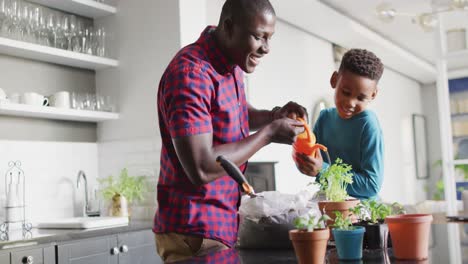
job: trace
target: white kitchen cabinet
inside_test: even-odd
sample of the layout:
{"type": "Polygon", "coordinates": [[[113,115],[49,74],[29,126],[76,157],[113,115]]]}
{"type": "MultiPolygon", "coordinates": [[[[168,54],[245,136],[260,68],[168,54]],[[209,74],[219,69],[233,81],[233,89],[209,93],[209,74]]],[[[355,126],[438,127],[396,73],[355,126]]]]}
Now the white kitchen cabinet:
{"type": "Polygon", "coordinates": [[[25,263],[42,264],[56,264],[55,259],[55,246],[51,245],[44,246],[40,246],[25,248],[20,247],[15,249],[13,249],[9,252],[0,252],[0,264],[21,264],[25,263]]]}
{"type": "Polygon", "coordinates": [[[144,264],[149,263],[160,264],[163,262],[156,253],[154,235],[151,230],[144,230],[125,233],[120,233],[116,235],[105,236],[89,239],[72,241],[57,245],[57,264],[76,264],[95,263],[118,264],[144,264]]]}

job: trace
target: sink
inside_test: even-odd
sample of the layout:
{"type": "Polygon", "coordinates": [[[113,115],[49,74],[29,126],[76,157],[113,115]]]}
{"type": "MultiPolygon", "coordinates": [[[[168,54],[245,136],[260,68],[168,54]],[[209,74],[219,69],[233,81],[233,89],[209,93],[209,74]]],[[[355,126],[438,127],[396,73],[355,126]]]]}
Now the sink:
{"type": "Polygon", "coordinates": [[[124,226],[128,225],[129,221],[128,217],[76,217],[72,218],[53,219],[49,220],[41,221],[35,224],[35,227],[45,229],[81,229],[98,228],[118,226],[124,226]]]}

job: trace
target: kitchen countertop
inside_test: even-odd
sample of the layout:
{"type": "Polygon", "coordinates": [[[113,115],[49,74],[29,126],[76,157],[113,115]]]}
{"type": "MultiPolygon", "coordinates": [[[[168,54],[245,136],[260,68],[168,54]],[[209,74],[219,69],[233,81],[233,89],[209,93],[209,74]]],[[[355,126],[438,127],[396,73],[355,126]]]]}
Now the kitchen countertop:
{"type": "MultiPolygon", "coordinates": [[[[432,224],[431,229],[431,236],[429,248],[429,259],[421,261],[400,261],[393,258],[392,249],[388,249],[387,253],[382,250],[367,250],[363,251],[363,259],[355,261],[342,261],[338,260],[336,249],[330,246],[327,251],[326,263],[331,264],[351,263],[360,264],[402,263],[406,264],[415,263],[421,264],[464,263],[468,263],[468,223],[445,223],[443,224],[432,224]]],[[[205,257],[194,258],[184,262],[178,262],[178,264],[216,263],[243,264],[255,264],[259,263],[266,264],[292,264],[297,262],[294,250],[290,249],[231,249],[204,256],[205,257]]]]}
{"type": "Polygon", "coordinates": [[[152,221],[130,221],[128,226],[123,226],[91,229],[41,229],[33,228],[32,231],[23,236],[22,230],[10,230],[8,237],[0,236],[0,250],[27,246],[31,246],[43,244],[51,244],[66,241],[80,239],[84,239],[93,237],[111,235],[115,234],[143,230],[150,230],[152,227],[152,221]]]}
{"type": "MultiPolygon", "coordinates": [[[[384,254],[383,250],[371,251],[364,251],[364,256],[362,260],[348,263],[357,263],[361,264],[370,263],[432,263],[436,264],[443,263],[468,263],[468,223],[454,223],[450,222],[441,224],[432,224],[431,229],[431,236],[429,248],[429,259],[421,262],[399,262],[392,258],[392,250],[388,249],[388,254],[384,254]]],[[[152,221],[131,221],[128,226],[94,229],[33,229],[31,236],[24,239],[21,237],[21,230],[12,232],[20,235],[18,238],[13,238],[7,241],[0,241],[0,249],[7,249],[45,244],[55,244],[62,242],[79,239],[83,239],[95,237],[142,230],[150,230],[152,226],[152,221]]],[[[195,258],[183,263],[230,263],[255,264],[259,263],[268,264],[278,264],[297,263],[294,251],[291,249],[238,249],[236,248],[215,253],[199,258],[195,258]]],[[[338,261],[335,247],[329,247],[327,254],[327,263],[345,263],[338,261]]]]}

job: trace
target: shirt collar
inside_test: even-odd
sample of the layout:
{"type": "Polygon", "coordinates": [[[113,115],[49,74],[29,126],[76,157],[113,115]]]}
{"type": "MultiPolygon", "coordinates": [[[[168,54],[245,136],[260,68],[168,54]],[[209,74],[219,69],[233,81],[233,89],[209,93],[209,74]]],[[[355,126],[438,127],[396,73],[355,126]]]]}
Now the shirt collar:
{"type": "Polygon", "coordinates": [[[221,50],[214,36],[214,30],[217,28],[214,26],[207,26],[199,38],[196,43],[200,45],[206,51],[209,60],[211,64],[215,69],[217,71],[222,74],[229,73],[233,73],[236,65],[229,62],[227,57],[221,50]]]}

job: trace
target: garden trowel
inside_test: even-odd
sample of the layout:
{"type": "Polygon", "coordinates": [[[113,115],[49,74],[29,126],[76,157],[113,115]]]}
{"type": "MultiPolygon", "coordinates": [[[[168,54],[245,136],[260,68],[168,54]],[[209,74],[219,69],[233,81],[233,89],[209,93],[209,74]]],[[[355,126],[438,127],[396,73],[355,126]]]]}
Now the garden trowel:
{"type": "Polygon", "coordinates": [[[252,186],[250,185],[245,177],[238,167],[232,162],[224,157],[225,156],[219,155],[216,160],[224,169],[228,174],[231,177],[239,184],[244,192],[252,198],[257,197],[259,196],[255,193],[255,192],[252,186]]]}

